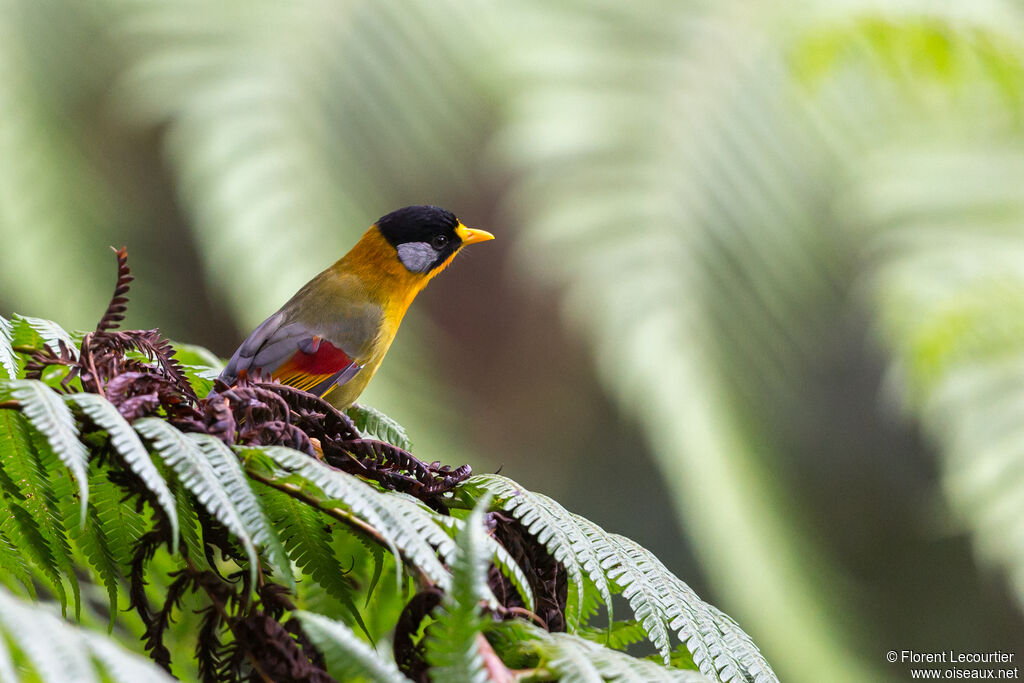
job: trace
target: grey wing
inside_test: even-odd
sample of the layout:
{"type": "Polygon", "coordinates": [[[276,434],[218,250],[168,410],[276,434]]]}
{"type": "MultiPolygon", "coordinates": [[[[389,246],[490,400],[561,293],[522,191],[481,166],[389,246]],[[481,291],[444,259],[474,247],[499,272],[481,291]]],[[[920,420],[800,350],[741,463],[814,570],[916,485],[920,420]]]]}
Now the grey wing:
{"type": "Polygon", "coordinates": [[[284,312],[279,311],[260,324],[239,347],[232,356],[219,377],[224,382],[232,384],[236,381],[240,372],[258,370],[265,374],[270,374],[295,353],[303,339],[311,336],[310,330],[300,323],[284,323],[285,317],[284,312]]]}

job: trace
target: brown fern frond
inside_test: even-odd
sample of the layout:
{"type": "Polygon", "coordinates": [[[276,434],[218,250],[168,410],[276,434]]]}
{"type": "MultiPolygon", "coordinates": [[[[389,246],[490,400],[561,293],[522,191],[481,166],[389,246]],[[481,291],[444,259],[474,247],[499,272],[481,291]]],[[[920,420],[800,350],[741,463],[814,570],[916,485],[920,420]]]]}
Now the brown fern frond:
{"type": "Polygon", "coordinates": [[[128,299],[126,295],[129,289],[130,282],[134,279],[127,265],[127,257],[126,246],[119,249],[110,248],[115,251],[118,265],[118,271],[114,294],[104,314],[96,327],[96,331],[102,332],[118,328],[120,322],[124,319],[128,299]]]}

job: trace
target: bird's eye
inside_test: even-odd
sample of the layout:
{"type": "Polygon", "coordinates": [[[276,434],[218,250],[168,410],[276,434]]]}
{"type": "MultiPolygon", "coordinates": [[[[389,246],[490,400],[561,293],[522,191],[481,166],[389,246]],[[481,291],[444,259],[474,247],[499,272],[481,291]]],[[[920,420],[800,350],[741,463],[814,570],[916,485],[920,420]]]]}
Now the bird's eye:
{"type": "Polygon", "coordinates": [[[432,240],[432,247],[436,250],[440,250],[444,248],[448,243],[448,237],[444,235],[435,235],[432,240]]]}

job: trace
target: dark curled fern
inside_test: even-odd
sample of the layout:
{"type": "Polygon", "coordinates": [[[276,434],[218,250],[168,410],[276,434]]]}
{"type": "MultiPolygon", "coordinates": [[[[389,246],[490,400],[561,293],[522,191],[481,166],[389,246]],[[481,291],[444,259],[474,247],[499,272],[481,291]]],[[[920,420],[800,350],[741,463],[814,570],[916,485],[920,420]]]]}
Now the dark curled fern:
{"type": "MultiPolygon", "coordinates": [[[[517,519],[498,512],[492,512],[487,514],[487,525],[492,535],[509,553],[515,561],[525,572],[535,599],[534,614],[549,632],[564,632],[566,628],[565,612],[568,594],[568,577],[565,569],[527,529],[517,519]]],[[[489,568],[488,583],[493,593],[505,610],[505,616],[521,616],[525,608],[517,590],[495,565],[489,568]]]]}
{"type": "Polygon", "coordinates": [[[119,327],[119,323],[124,320],[128,299],[126,295],[129,289],[130,283],[134,278],[127,265],[127,251],[125,246],[120,249],[114,249],[118,265],[117,278],[113,296],[106,310],[96,328],[97,332],[105,332],[119,327]]]}
{"type": "Polygon", "coordinates": [[[429,683],[428,667],[424,654],[423,644],[414,639],[423,621],[441,602],[443,593],[435,588],[429,588],[414,595],[405,606],[399,617],[394,634],[393,651],[395,661],[400,671],[411,680],[421,683],[429,683]]]}

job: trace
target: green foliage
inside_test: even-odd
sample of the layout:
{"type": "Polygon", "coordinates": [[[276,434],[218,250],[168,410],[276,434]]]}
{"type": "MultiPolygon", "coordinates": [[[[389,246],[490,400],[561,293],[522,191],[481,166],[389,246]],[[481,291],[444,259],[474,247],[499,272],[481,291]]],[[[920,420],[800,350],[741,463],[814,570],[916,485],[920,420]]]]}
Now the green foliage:
{"type": "Polygon", "coordinates": [[[357,404],[348,408],[347,413],[353,420],[357,429],[367,437],[381,440],[407,450],[412,449],[412,444],[403,427],[394,420],[383,413],[369,406],[357,404]]]}
{"type": "Polygon", "coordinates": [[[428,634],[426,658],[431,665],[431,678],[442,683],[485,683],[488,679],[478,641],[483,623],[480,604],[490,602],[487,574],[490,554],[484,541],[485,535],[483,527],[484,512],[489,506],[491,496],[485,495],[480,498],[456,539],[457,552],[451,567],[452,575],[451,587],[435,612],[435,621],[428,634]]]}
{"type": "MultiPolygon", "coordinates": [[[[487,680],[488,672],[526,658],[542,677],[555,673],[565,680],[776,681],[745,634],[729,618],[707,605],[644,549],[495,474],[473,478],[447,495],[425,494],[422,500],[342,471],[308,454],[282,446],[228,445],[212,433],[184,431],[172,424],[221,430],[230,422],[218,399],[196,405],[215,411],[216,425],[182,417],[181,398],[171,398],[167,383],[184,381],[162,355],[117,358],[134,336],[84,336],[81,357],[115,375],[122,361],[135,370],[122,380],[156,392],[146,415],[128,422],[116,405],[99,393],[66,393],[58,372],[47,383],[32,379],[0,379],[0,541],[0,562],[8,589],[34,599],[51,597],[66,605],[70,587],[79,613],[79,577],[107,592],[108,610],[85,604],[83,622],[105,617],[116,634],[135,633],[158,664],[180,670],[194,646],[200,675],[211,680],[238,680],[252,667],[288,678],[325,666],[337,680],[404,680],[401,672],[428,665],[433,680],[487,680]],[[561,611],[576,609],[567,634],[553,634],[529,624],[539,591],[561,611]],[[601,601],[610,609],[613,594],[622,592],[635,618],[605,627],[593,622],[601,601]],[[707,676],[672,668],[668,652],[670,634],[678,634],[707,676]],[[541,577],[532,566],[552,556],[577,603],[575,609],[561,601],[557,580],[541,577]],[[507,512],[523,525],[513,554],[490,529],[508,523],[491,509],[507,512]],[[646,637],[666,656],[661,664],[632,658],[617,650],[646,637]],[[399,664],[373,644],[373,633],[404,643],[399,664]],[[122,610],[125,594],[142,628],[122,610]],[[372,625],[361,617],[360,604],[374,610],[372,625]],[[315,605],[344,619],[343,623],[311,610],[315,605]],[[397,579],[377,585],[386,567],[397,579]],[[272,653],[289,652],[285,666],[272,653]]],[[[22,657],[46,680],[91,680],[91,658],[114,680],[142,679],[143,665],[101,635],[48,626],[50,615],[21,632],[28,609],[0,592],[0,624],[14,650],[0,650],[0,676],[22,657]],[[37,634],[43,626],[58,634],[48,641],[37,634]],[[42,657],[41,642],[60,656],[42,657]]],[[[19,372],[48,373],[75,361],[50,347],[40,334],[34,351],[18,346],[31,359],[19,372]]],[[[362,409],[365,434],[389,434],[406,443],[398,423],[375,411],[362,409]]],[[[95,372],[77,364],[82,388],[98,386],[95,372]]],[[[134,413],[143,404],[119,396],[121,409],[134,413]]],[[[30,329],[57,329],[37,321],[30,329]]],[[[244,427],[257,427],[254,414],[244,427]]]]}
{"type": "Polygon", "coordinates": [[[31,672],[45,683],[89,683],[93,681],[114,681],[118,683],[135,683],[139,681],[168,682],[174,680],[152,663],[97,634],[70,625],[60,619],[44,606],[27,604],[0,588],[0,680],[9,683],[25,680],[24,673],[31,672]]]}
{"type": "Polygon", "coordinates": [[[0,316],[0,366],[7,375],[7,378],[14,379],[17,375],[18,366],[14,356],[12,345],[12,327],[9,321],[0,316]]]}
{"type": "Polygon", "coordinates": [[[342,623],[328,619],[321,615],[309,612],[297,612],[306,632],[323,653],[331,670],[338,676],[339,680],[352,681],[364,680],[385,683],[402,683],[408,680],[400,673],[388,654],[374,649],[342,623]]]}

